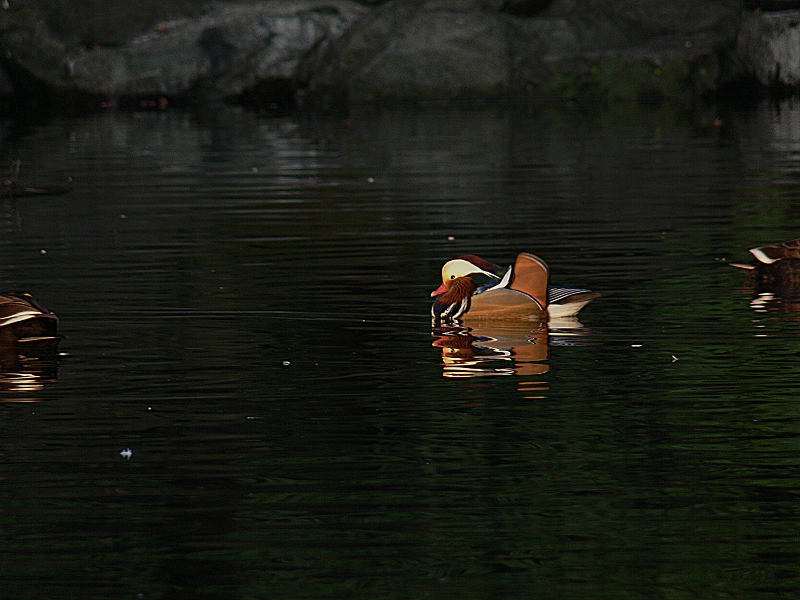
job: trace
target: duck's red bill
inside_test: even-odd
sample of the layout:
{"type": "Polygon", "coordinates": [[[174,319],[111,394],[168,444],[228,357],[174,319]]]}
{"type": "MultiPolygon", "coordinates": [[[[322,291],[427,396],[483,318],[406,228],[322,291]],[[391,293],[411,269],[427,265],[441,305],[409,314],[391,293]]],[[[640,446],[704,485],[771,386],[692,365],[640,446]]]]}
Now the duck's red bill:
{"type": "Polygon", "coordinates": [[[444,282],[435,290],[435,291],[431,293],[431,297],[434,297],[443,293],[447,291],[447,288],[444,282]]]}

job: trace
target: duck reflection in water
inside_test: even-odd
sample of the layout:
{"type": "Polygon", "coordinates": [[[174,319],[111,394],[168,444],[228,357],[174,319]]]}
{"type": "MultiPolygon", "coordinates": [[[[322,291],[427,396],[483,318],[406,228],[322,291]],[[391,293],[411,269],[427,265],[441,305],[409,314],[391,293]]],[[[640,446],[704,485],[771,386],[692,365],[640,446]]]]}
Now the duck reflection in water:
{"type": "Polygon", "coordinates": [[[746,270],[751,274],[746,286],[755,296],[749,305],[758,312],[773,311],[800,314],[800,238],[788,241],[752,248],[749,251],[756,260],[751,263],[729,263],[734,267],[746,270]]]}
{"type": "MultiPolygon", "coordinates": [[[[432,345],[441,350],[443,377],[454,378],[501,376],[542,376],[550,370],[549,359],[551,345],[573,345],[584,342],[589,331],[575,318],[565,318],[546,321],[496,324],[476,327],[450,326],[433,328],[432,334],[435,339],[432,345]]],[[[519,383],[522,388],[547,390],[546,382],[538,380],[519,383]]]]}
{"type": "MultiPolygon", "coordinates": [[[[0,391],[11,392],[28,392],[41,390],[47,384],[57,380],[57,347],[61,338],[57,333],[58,317],[33,298],[30,294],[22,292],[7,292],[0,295],[0,391]]],[[[33,401],[33,398],[24,398],[25,401],[33,401]]]]}
{"type": "MultiPolygon", "coordinates": [[[[4,348],[0,350],[0,392],[15,393],[27,393],[41,391],[48,385],[57,381],[58,375],[58,365],[57,352],[55,347],[37,349],[36,353],[22,355],[14,351],[8,351],[4,348]]],[[[24,396],[0,398],[0,402],[35,402],[40,400],[39,398],[24,396]]]]}

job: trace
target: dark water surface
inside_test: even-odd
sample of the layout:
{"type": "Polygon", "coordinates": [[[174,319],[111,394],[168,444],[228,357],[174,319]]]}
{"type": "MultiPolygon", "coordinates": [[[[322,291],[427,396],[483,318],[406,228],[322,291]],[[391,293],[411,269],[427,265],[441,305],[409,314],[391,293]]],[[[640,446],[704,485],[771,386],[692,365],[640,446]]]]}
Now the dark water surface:
{"type": "Polygon", "coordinates": [[[757,295],[725,260],[744,260],[750,246],[800,236],[800,106],[787,105],[684,115],[661,109],[596,114],[524,108],[428,109],[354,113],[346,117],[263,117],[233,108],[196,113],[113,113],[24,125],[2,122],[2,158],[22,160],[22,177],[38,184],[73,181],[70,195],[0,200],[0,277],[6,289],[28,289],[59,314],[64,338],[58,362],[9,361],[0,377],[0,594],[4,598],[500,598],[796,598],[800,590],[800,308],[789,301],[757,295]],[[518,250],[534,251],[550,263],[554,283],[588,287],[605,293],[572,322],[475,330],[471,336],[433,336],[428,303],[444,260],[469,252],[506,264],[518,250]]]}

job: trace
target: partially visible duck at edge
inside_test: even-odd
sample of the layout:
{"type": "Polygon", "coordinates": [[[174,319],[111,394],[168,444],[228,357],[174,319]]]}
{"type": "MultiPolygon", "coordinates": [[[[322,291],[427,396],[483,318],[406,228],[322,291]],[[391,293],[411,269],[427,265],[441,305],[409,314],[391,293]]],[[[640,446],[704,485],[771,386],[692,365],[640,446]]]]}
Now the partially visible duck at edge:
{"type": "Polygon", "coordinates": [[[57,333],[58,317],[33,298],[31,294],[24,292],[6,292],[0,294],[0,346],[32,347],[51,346],[59,343],[60,339],[57,333]]]}
{"type": "Polygon", "coordinates": [[[549,269],[543,260],[530,253],[520,253],[513,265],[505,269],[475,255],[465,255],[449,261],[442,267],[442,283],[431,295],[434,299],[431,313],[435,325],[458,322],[464,319],[542,319],[547,316],[554,318],[573,316],[585,305],[600,294],[586,289],[563,287],[549,285],[549,269]]]}
{"type": "Polygon", "coordinates": [[[728,263],[732,266],[751,271],[758,285],[763,288],[774,288],[779,291],[784,290],[800,291],[800,238],[782,242],[748,249],[755,259],[754,264],[728,263]]]}

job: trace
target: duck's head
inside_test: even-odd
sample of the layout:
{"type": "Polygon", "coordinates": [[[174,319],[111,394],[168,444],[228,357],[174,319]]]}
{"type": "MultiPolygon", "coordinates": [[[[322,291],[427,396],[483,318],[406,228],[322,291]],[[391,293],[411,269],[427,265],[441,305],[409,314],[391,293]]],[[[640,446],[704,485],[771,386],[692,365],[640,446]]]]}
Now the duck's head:
{"type": "Polygon", "coordinates": [[[459,292],[458,296],[471,295],[479,284],[491,281],[498,281],[502,278],[494,272],[501,270],[498,266],[474,255],[465,255],[449,261],[442,267],[442,283],[436,290],[431,293],[431,298],[452,292],[459,292]]]}

